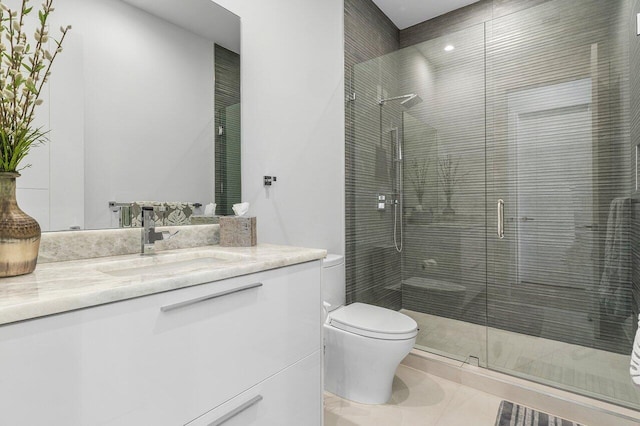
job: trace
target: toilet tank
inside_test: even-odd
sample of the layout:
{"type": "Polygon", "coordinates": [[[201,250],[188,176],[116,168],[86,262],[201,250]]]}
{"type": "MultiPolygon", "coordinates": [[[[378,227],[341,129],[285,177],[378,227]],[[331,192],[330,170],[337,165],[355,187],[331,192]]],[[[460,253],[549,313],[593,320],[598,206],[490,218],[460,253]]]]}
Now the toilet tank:
{"type": "Polygon", "coordinates": [[[323,258],[322,271],[322,295],[323,301],[328,303],[332,306],[328,307],[329,312],[345,304],[346,291],[345,276],[345,271],[344,256],[333,254],[328,254],[324,260],[323,258]]]}

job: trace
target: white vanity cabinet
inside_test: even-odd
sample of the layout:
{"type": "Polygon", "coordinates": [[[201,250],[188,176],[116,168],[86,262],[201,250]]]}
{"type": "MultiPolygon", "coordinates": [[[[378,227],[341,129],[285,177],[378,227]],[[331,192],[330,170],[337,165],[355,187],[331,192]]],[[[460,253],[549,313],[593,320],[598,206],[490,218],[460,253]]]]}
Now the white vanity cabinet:
{"type": "Polygon", "coordinates": [[[186,426],[248,426],[315,425],[319,424],[319,419],[313,417],[317,410],[317,389],[322,386],[320,378],[317,372],[321,362],[321,355],[318,351],[313,354],[253,387],[236,397],[191,422],[186,426]]]}
{"type": "Polygon", "coordinates": [[[261,395],[260,401],[227,421],[224,425],[320,425],[322,406],[321,371],[321,330],[320,261],[313,261],[238,277],[11,324],[0,327],[0,424],[5,425],[210,425],[255,396],[261,395]]]}

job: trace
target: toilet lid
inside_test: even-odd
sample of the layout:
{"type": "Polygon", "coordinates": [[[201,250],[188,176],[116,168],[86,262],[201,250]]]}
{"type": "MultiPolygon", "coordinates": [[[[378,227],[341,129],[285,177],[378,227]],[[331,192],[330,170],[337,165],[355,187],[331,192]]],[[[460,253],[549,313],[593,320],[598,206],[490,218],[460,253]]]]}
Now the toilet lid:
{"type": "Polygon", "coordinates": [[[411,318],[401,313],[389,309],[361,303],[353,303],[353,304],[339,308],[330,313],[330,324],[335,327],[348,332],[368,337],[390,340],[400,340],[414,338],[417,334],[417,323],[411,318]]]}

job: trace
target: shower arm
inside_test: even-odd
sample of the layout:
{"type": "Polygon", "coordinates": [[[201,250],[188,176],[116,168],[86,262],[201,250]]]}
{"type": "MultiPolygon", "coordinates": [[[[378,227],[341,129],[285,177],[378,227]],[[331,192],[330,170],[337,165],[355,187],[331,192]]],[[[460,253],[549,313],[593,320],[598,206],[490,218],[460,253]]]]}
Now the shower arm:
{"type": "Polygon", "coordinates": [[[389,98],[380,99],[378,102],[378,104],[382,106],[385,103],[389,101],[397,100],[402,99],[409,98],[415,95],[411,94],[408,94],[406,95],[402,95],[389,98]]]}

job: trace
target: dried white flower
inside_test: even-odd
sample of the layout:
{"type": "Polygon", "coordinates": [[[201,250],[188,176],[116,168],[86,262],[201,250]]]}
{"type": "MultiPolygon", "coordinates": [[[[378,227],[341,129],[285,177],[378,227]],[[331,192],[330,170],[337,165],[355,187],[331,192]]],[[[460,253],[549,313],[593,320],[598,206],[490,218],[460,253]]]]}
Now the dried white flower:
{"type": "Polygon", "coordinates": [[[29,21],[29,14],[33,8],[26,6],[29,0],[22,0],[22,6],[15,10],[9,8],[0,0],[0,36],[3,31],[5,38],[0,39],[0,112],[0,171],[16,171],[19,164],[28,153],[31,145],[45,140],[46,132],[33,127],[35,107],[43,104],[43,100],[39,99],[41,92],[51,73],[51,67],[58,53],[62,52],[62,45],[70,26],[61,27],[62,35],[59,40],[55,40],[55,50],[50,52],[46,45],[50,42],[48,27],[49,14],[54,11],[53,0],[45,0],[35,19],[29,21]],[[27,34],[24,28],[31,28],[34,22],[36,28],[27,34]]]}

